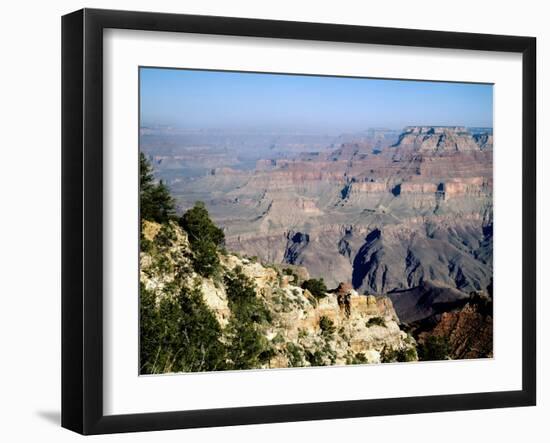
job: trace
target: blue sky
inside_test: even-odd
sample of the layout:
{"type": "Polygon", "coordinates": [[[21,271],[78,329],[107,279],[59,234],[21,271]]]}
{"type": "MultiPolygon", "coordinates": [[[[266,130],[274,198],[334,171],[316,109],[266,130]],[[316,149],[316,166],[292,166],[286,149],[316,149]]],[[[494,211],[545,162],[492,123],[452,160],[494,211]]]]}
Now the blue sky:
{"type": "Polygon", "coordinates": [[[185,129],[284,130],[323,132],[351,132],[373,127],[401,128],[408,125],[437,125],[492,126],[493,87],[489,85],[457,83],[327,77],[150,68],[141,68],[140,83],[141,105],[140,122],[142,126],[170,126],[185,129]]]}

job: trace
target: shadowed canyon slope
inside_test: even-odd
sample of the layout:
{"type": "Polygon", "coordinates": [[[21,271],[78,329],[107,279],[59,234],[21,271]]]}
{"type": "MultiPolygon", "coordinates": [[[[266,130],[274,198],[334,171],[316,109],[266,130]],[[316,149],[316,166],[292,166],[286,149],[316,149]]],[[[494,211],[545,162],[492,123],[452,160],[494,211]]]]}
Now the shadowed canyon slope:
{"type": "Polygon", "coordinates": [[[213,168],[207,175],[168,182],[182,209],[189,207],[197,200],[204,200],[215,222],[225,228],[227,249],[253,256],[270,263],[287,263],[306,266],[313,277],[323,277],[330,286],[348,280],[358,292],[379,294],[395,292],[396,309],[404,305],[412,320],[426,308],[420,305],[417,314],[411,301],[396,302],[397,295],[431,281],[436,286],[455,290],[444,300],[452,301],[471,291],[484,290],[490,285],[492,274],[492,184],[493,141],[491,132],[473,132],[461,127],[406,127],[399,136],[373,133],[354,142],[348,141],[312,152],[301,152],[290,157],[258,160],[254,169],[213,168]]]}

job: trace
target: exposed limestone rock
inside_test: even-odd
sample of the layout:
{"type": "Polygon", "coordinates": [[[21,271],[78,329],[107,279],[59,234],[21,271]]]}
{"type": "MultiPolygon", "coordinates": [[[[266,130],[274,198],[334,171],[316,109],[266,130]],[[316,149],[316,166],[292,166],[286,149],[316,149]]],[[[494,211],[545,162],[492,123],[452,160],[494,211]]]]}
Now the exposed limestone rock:
{"type": "Polygon", "coordinates": [[[161,229],[161,225],[156,223],[145,221],[144,220],[142,227],[142,233],[146,240],[153,241],[160,230],[161,229]]]}
{"type": "MultiPolygon", "coordinates": [[[[389,298],[358,294],[349,283],[341,283],[338,290],[318,299],[292,281],[296,278],[309,277],[304,269],[299,267],[284,268],[264,265],[252,259],[231,254],[219,254],[224,273],[238,269],[255,284],[257,296],[263,299],[273,321],[263,327],[262,333],[270,342],[275,353],[265,367],[277,367],[344,364],[357,363],[378,363],[382,361],[383,352],[389,350],[408,350],[415,357],[415,340],[400,329],[397,315],[389,298]]],[[[159,299],[163,297],[178,297],[183,286],[199,288],[205,303],[214,314],[222,329],[227,325],[232,315],[222,278],[205,278],[194,273],[189,265],[192,254],[186,234],[175,223],[170,224],[170,233],[163,232],[155,223],[145,222],[143,230],[148,240],[158,242],[161,234],[167,236],[161,248],[141,253],[140,260],[141,267],[140,282],[159,299]]]]}
{"type": "Polygon", "coordinates": [[[185,276],[184,280],[188,282],[193,276],[188,272],[191,268],[191,257],[187,235],[174,223],[162,226],[154,222],[144,221],[141,228],[141,232],[146,242],[155,243],[159,250],[151,253],[140,252],[140,281],[146,289],[154,292],[159,297],[164,296],[175,297],[181,289],[181,282],[179,276],[185,276]]]}
{"type": "MultiPolygon", "coordinates": [[[[285,343],[278,349],[285,350],[290,342],[303,352],[319,350],[325,351],[325,364],[346,364],[353,360],[356,354],[364,354],[365,363],[379,363],[383,349],[414,349],[414,340],[399,328],[397,317],[389,299],[385,297],[363,296],[356,293],[350,296],[350,308],[348,313],[339,303],[337,294],[328,294],[316,303],[312,299],[308,291],[301,292],[299,288],[294,288],[293,292],[277,290],[271,292],[267,299],[269,306],[273,306],[276,313],[272,335],[282,334],[285,343]],[[335,330],[329,337],[319,328],[323,318],[331,321],[335,330]],[[369,324],[369,319],[380,319],[376,324],[369,324]]],[[[270,362],[272,367],[285,367],[289,363],[278,358],[270,362]]]]}
{"type": "Polygon", "coordinates": [[[204,300],[208,307],[212,310],[221,326],[226,327],[231,315],[226,294],[223,287],[217,286],[211,279],[197,279],[200,283],[199,286],[204,300]]]}

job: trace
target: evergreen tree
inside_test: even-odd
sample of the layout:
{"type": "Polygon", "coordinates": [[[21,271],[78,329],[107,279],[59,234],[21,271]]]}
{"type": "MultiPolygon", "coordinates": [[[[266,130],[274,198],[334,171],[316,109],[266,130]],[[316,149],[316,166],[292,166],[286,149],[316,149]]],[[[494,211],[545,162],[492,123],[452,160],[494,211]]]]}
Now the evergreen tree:
{"type": "Polygon", "coordinates": [[[256,296],[256,291],[252,282],[237,268],[234,272],[226,275],[225,283],[229,304],[233,315],[227,328],[227,333],[230,340],[227,351],[228,358],[232,369],[244,369],[257,368],[268,361],[274,355],[267,339],[261,331],[260,324],[272,321],[269,312],[261,299],[256,296]]]}
{"type": "Polygon", "coordinates": [[[203,241],[212,243],[217,247],[223,245],[225,238],[223,230],[217,227],[210,218],[204,203],[199,201],[195,203],[194,207],[185,212],[179,221],[180,226],[189,234],[189,239],[192,244],[203,241]]]}
{"type": "Polygon", "coordinates": [[[302,289],[307,289],[311,294],[318,298],[322,298],[325,297],[328,290],[323,278],[318,279],[310,279],[302,283],[302,289]]]}
{"type": "Polygon", "coordinates": [[[218,247],[223,245],[225,238],[223,230],[217,227],[212,221],[203,202],[197,202],[194,207],[185,212],[179,220],[180,226],[187,232],[191,247],[193,251],[193,266],[196,272],[205,277],[209,277],[215,274],[220,267],[218,252],[218,247]]]}
{"type": "Polygon", "coordinates": [[[449,340],[445,337],[441,337],[432,335],[425,339],[423,343],[418,346],[418,354],[419,360],[424,361],[431,361],[444,360],[449,359],[450,355],[450,347],[449,340]]]}
{"type": "Polygon", "coordinates": [[[142,220],[154,221],[160,223],[164,223],[175,217],[175,204],[173,199],[170,194],[168,187],[161,181],[155,183],[152,167],[144,154],[140,151],[140,216],[142,220]]]}
{"type": "Polygon", "coordinates": [[[141,286],[140,313],[140,361],[141,373],[148,374],[171,372],[187,372],[210,371],[225,369],[225,348],[221,341],[221,329],[215,317],[203,300],[200,290],[183,288],[178,298],[174,299],[169,297],[162,298],[157,305],[154,295],[141,286]]]}

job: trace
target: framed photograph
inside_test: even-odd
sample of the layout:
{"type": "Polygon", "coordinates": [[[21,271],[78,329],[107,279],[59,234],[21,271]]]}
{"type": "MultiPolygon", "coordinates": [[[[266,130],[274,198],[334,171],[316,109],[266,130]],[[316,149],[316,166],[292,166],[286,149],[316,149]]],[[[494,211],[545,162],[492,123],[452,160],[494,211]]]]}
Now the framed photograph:
{"type": "Polygon", "coordinates": [[[536,42],[535,38],[236,18],[84,9],[62,17],[62,426],[83,434],[92,434],[523,406],[536,404],[536,228],[535,79],[536,42]]]}

